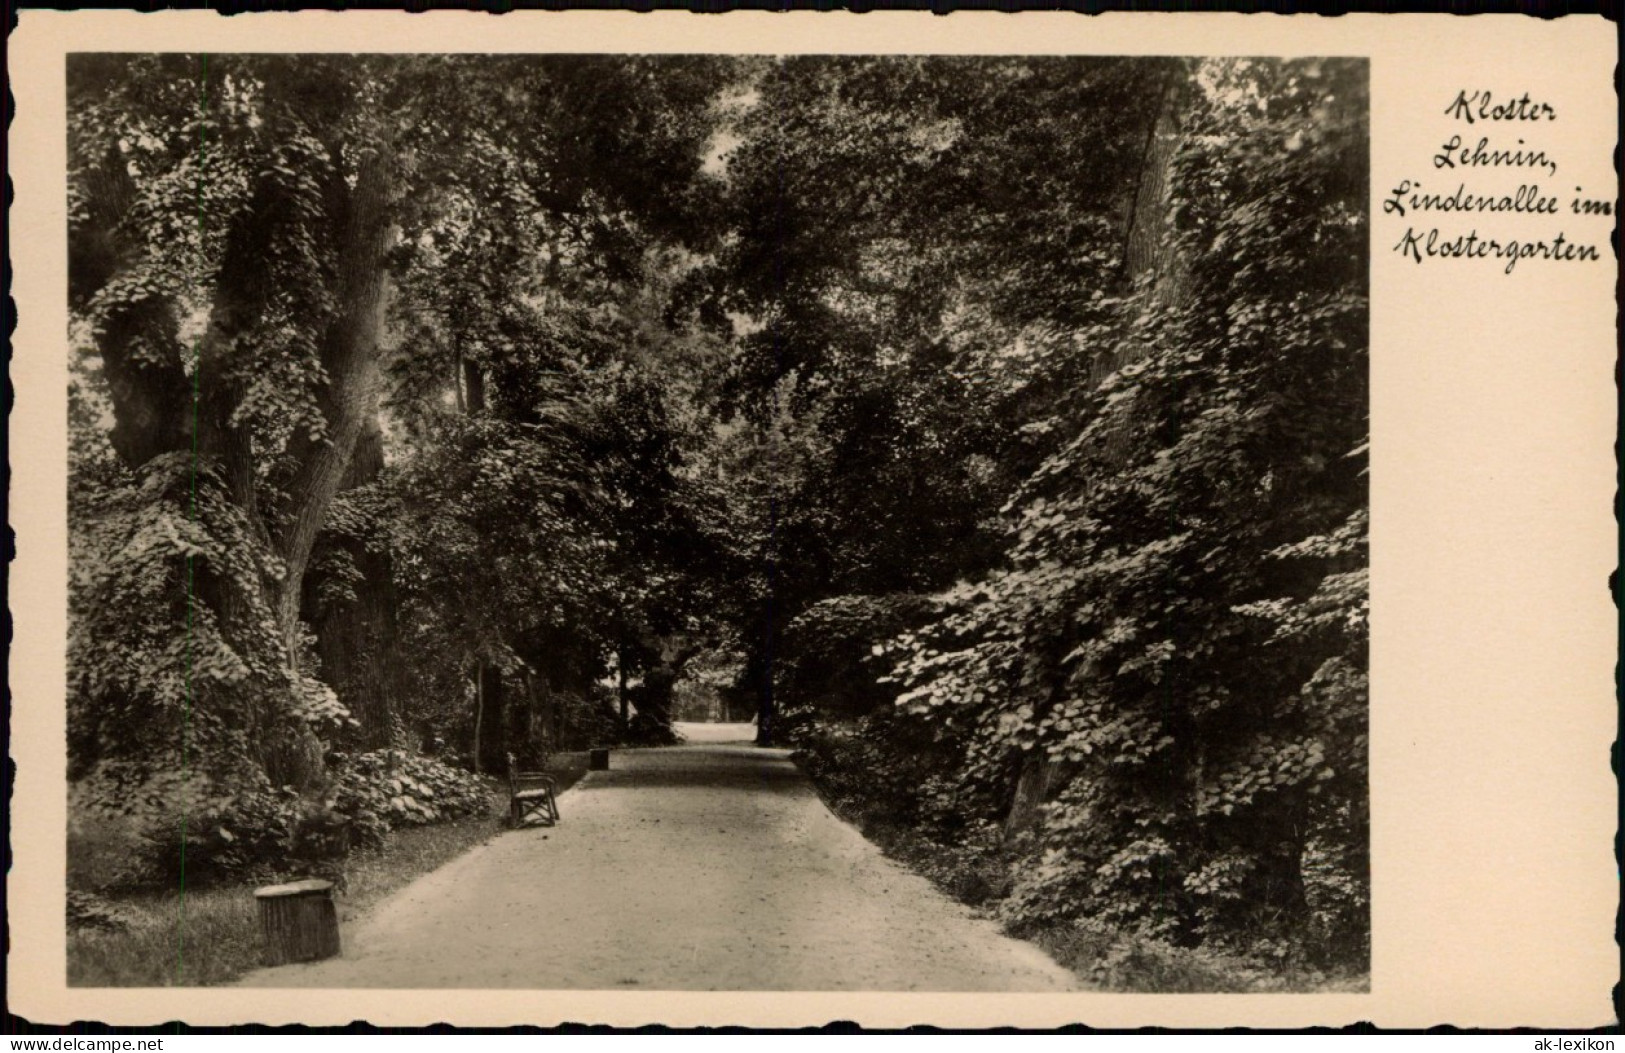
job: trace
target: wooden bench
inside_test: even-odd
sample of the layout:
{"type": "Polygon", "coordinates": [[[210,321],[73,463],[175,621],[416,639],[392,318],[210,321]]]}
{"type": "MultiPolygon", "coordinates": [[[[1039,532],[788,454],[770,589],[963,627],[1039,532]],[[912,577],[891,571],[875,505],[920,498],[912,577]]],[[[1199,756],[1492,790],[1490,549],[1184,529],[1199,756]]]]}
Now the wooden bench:
{"type": "Polygon", "coordinates": [[[520,771],[512,752],[506,754],[510,792],[510,806],[509,825],[514,828],[535,825],[551,826],[557,823],[560,817],[556,801],[556,778],[544,771],[520,771]]]}

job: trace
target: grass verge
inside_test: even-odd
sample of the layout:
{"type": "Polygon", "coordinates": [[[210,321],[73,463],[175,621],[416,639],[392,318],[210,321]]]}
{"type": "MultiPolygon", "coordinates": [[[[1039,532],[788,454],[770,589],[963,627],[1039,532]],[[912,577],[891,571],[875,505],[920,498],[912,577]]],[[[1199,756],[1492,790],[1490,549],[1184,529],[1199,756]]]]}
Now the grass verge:
{"type": "MultiPolygon", "coordinates": [[[[188,891],[184,899],[175,891],[147,892],[107,897],[129,923],[119,931],[69,929],[67,941],[67,977],[70,987],[113,987],[204,986],[226,984],[261,965],[262,943],[252,884],[188,891]]],[[[504,831],[508,794],[493,781],[492,812],[488,816],[397,830],[378,848],[355,852],[346,865],[347,894],[337,899],[341,930],[395,891],[504,831]]],[[[550,765],[561,791],[575,784],[587,771],[587,754],[558,754],[550,765]]]]}

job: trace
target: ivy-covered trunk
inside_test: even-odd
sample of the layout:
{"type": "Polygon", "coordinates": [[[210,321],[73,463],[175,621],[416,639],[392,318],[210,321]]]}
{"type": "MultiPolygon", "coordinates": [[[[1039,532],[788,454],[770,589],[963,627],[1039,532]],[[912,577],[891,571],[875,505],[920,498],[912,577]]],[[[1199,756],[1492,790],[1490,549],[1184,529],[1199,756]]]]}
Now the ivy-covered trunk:
{"type": "Polygon", "coordinates": [[[326,428],[322,439],[299,444],[301,454],[280,517],[284,525],[273,540],[287,571],[275,590],[275,610],[290,656],[299,655],[301,582],[324,517],[347,472],[358,439],[376,412],[379,381],[379,342],[386,287],[385,256],[391,240],[391,204],[393,159],[386,148],[379,148],[361,161],[353,189],[345,193],[343,172],[334,172],[339,185],[328,189],[341,242],[336,278],[337,307],[320,344],[321,363],[328,379],[317,402],[326,428]]]}
{"type": "MultiPolygon", "coordinates": [[[[1131,296],[1136,290],[1149,291],[1148,302],[1177,308],[1183,291],[1183,271],[1170,235],[1169,202],[1174,162],[1183,138],[1184,107],[1187,103],[1189,69],[1171,64],[1162,70],[1155,90],[1158,102],[1153,117],[1146,124],[1133,197],[1126,213],[1120,295],[1131,296]]],[[[1060,794],[1077,768],[1057,764],[1043,745],[1023,756],[1003,829],[1008,842],[1032,833],[1042,821],[1042,804],[1060,794]]],[[[1092,348],[1088,382],[1096,388],[1117,371],[1144,357],[1150,349],[1136,340],[1124,339],[1104,348],[1092,348]]],[[[1120,469],[1127,458],[1131,425],[1107,434],[1100,450],[1106,470],[1120,469]]]]}

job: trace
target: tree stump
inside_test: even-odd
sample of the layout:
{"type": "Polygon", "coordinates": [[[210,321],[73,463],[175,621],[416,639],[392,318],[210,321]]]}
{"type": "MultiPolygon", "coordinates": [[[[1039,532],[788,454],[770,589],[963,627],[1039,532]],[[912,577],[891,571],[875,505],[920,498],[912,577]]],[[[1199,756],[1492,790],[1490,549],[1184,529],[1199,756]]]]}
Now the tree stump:
{"type": "Polygon", "coordinates": [[[311,879],[257,889],[254,894],[259,904],[260,917],[265,940],[265,964],[269,966],[324,959],[340,954],[340,939],[335,905],[332,898],[333,883],[325,880],[311,879]]]}
{"type": "Polygon", "coordinates": [[[609,770],[609,750],[605,748],[594,748],[589,750],[589,770],[596,771],[609,770]]]}

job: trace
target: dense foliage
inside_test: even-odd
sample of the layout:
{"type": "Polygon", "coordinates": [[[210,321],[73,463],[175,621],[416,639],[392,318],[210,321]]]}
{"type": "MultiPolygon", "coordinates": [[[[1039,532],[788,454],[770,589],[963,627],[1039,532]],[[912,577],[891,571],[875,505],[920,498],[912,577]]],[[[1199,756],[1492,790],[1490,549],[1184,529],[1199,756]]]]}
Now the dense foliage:
{"type": "Polygon", "coordinates": [[[80,56],[74,61],[70,199],[76,368],[74,425],[73,754],[75,773],[110,781],[107,798],[174,806],[173,773],[188,773],[193,796],[227,799],[265,780],[313,793],[327,782],[323,753],[332,746],[424,745],[438,738],[484,755],[562,742],[562,705],[550,705],[555,685],[581,694],[622,639],[673,628],[673,594],[690,598],[672,553],[693,531],[673,469],[688,421],[672,421],[682,390],[654,383],[681,337],[659,312],[686,242],[705,239],[701,167],[714,63],[511,59],[80,56]],[[482,741],[468,743],[463,724],[473,696],[489,700],[482,741]],[[627,527],[631,507],[660,506],[664,533],[627,527]],[[515,726],[531,723],[543,708],[554,734],[515,726]]]}
{"type": "Polygon", "coordinates": [[[1061,933],[1111,968],[1191,953],[1357,968],[1366,956],[1366,87],[1359,62],[1141,59],[255,56],[76,56],[70,70],[71,424],[70,766],[82,799],[133,814],[150,831],[155,872],[177,867],[184,822],[188,871],[238,872],[482,808],[476,773],[612,740],[667,741],[673,700],[694,683],[756,712],[762,739],[793,739],[827,795],[914,864],[1022,930],[1061,933]]]}
{"type": "Polygon", "coordinates": [[[1367,925],[1365,854],[1366,576],[1363,87],[1354,70],[1303,65],[1205,65],[1183,114],[1184,142],[1171,168],[1171,247],[1178,269],[1141,284],[1119,307],[1117,324],[1090,330],[1088,339],[1122,365],[1084,397],[1062,403],[1065,440],[1017,487],[1008,505],[1008,565],[943,593],[944,618],[883,643],[904,725],[916,720],[945,754],[951,793],[919,794],[919,806],[947,817],[1001,818],[1025,784],[1043,800],[1036,814],[1006,832],[1022,840],[1017,882],[1003,911],[1023,927],[1089,919],[1181,944],[1272,937],[1279,949],[1334,962],[1362,959],[1367,925]]]}

